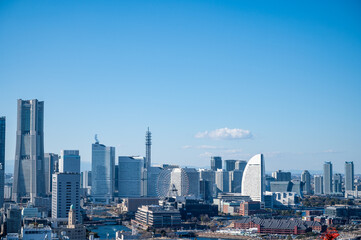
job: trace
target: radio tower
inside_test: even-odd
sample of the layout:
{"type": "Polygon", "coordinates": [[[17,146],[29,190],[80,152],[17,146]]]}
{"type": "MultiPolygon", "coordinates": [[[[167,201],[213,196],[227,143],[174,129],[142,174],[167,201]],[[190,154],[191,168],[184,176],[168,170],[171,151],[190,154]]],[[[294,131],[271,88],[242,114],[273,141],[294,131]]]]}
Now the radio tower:
{"type": "Polygon", "coordinates": [[[146,166],[145,166],[147,169],[151,167],[151,133],[149,129],[149,126],[148,129],[146,133],[146,166]]]}

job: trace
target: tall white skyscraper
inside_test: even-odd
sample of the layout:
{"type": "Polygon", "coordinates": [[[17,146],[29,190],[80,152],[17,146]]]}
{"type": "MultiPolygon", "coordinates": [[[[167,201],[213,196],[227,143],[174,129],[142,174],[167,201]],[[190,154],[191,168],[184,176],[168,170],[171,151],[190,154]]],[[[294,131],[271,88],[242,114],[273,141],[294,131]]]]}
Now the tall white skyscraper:
{"type": "Polygon", "coordinates": [[[80,164],[81,160],[80,159],[79,150],[62,150],[59,159],[59,172],[66,173],[64,172],[75,173],[80,173],[80,164]]]}
{"type": "Polygon", "coordinates": [[[81,220],[80,217],[80,173],[54,173],[52,177],[52,218],[67,218],[71,205],[74,205],[74,210],[79,221],[81,220]]]}
{"type": "Polygon", "coordinates": [[[44,134],[43,130],[44,126],[44,102],[36,99],[32,100],[24,100],[18,99],[17,120],[16,145],[14,169],[13,195],[12,197],[14,201],[19,202],[21,198],[28,199],[32,201],[37,197],[45,196],[46,192],[45,185],[44,162],[44,134]]]}
{"type": "Polygon", "coordinates": [[[244,171],[242,181],[242,195],[249,196],[254,201],[264,201],[265,181],[265,165],[263,157],[263,154],[257,154],[250,159],[247,164],[244,171]]]}
{"type": "Polygon", "coordinates": [[[333,177],[332,164],[331,162],[325,162],[323,166],[323,186],[324,194],[330,194],[333,192],[333,188],[332,186],[333,182],[332,175],[333,177]]]}
{"type": "Polygon", "coordinates": [[[301,181],[304,182],[304,193],[306,194],[310,194],[311,192],[311,176],[309,172],[310,171],[304,170],[301,175],[301,181]]]}
{"type": "Polygon", "coordinates": [[[96,143],[92,144],[92,186],[91,190],[94,203],[95,202],[108,204],[112,200],[114,191],[115,161],[115,147],[107,147],[104,145],[99,143],[96,138],[96,143]]]}
{"type": "Polygon", "coordinates": [[[118,197],[142,197],[142,175],[144,163],[145,159],[143,157],[123,156],[119,156],[118,159],[118,197]]]}
{"type": "Polygon", "coordinates": [[[345,162],[345,190],[348,191],[353,191],[354,189],[354,165],[352,161],[348,162],[345,162]]]}

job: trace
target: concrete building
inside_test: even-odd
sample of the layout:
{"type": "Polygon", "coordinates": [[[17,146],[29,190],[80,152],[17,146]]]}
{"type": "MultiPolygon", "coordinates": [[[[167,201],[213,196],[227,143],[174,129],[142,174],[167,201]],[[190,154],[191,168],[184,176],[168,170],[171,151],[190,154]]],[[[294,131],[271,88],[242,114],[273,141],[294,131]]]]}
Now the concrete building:
{"type": "Polygon", "coordinates": [[[237,160],[227,160],[223,161],[225,162],[225,170],[227,171],[231,171],[235,170],[235,164],[237,160]]]}
{"type": "Polygon", "coordinates": [[[44,134],[43,130],[44,122],[44,102],[36,100],[24,100],[18,99],[17,120],[16,146],[15,155],[14,171],[13,194],[13,200],[17,202],[21,201],[23,197],[25,200],[32,200],[36,197],[41,197],[46,194],[44,172],[44,134]]]}
{"type": "Polygon", "coordinates": [[[68,172],[71,173],[79,173],[80,175],[80,164],[81,160],[80,159],[79,150],[62,150],[59,159],[59,172],[64,173],[68,172]]]}
{"type": "Polygon", "coordinates": [[[342,193],[342,175],[338,173],[336,173],[335,175],[334,173],[333,180],[333,192],[336,193],[342,193]]]}
{"type": "Polygon", "coordinates": [[[215,173],[215,181],[217,188],[217,192],[230,192],[230,180],[229,176],[230,176],[229,172],[222,169],[218,169],[215,173]]]}
{"type": "MultiPolygon", "coordinates": [[[[200,176],[198,171],[194,168],[189,168],[185,167],[187,168],[183,168],[187,176],[189,184],[188,193],[188,195],[192,196],[199,197],[200,193],[200,176]]],[[[173,171],[172,172],[173,174],[173,171]]]]}
{"type": "Polygon", "coordinates": [[[291,172],[284,172],[281,170],[277,170],[277,171],[272,173],[272,177],[275,178],[276,181],[291,181],[291,172]]]}
{"type": "Polygon", "coordinates": [[[330,162],[325,162],[323,166],[323,188],[324,194],[332,194],[333,190],[332,184],[333,182],[332,178],[333,174],[332,167],[332,163],[330,162]]]}
{"type": "Polygon", "coordinates": [[[15,205],[11,205],[7,210],[7,214],[6,223],[7,228],[6,229],[7,233],[16,233],[20,234],[21,230],[21,211],[19,207],[15,205]]]}
{"type": "Polygon", "coordinates": [[[301,181],[304,182],[304,194],[311,194],[311,174],[308,172],[310,171],[304,170],[301,175],[301,181]]]}
{"type": "Polygon", "coordinates": [[[230,176],[229,175],[230,181],[230,192],[235,193],[241,193],[242,182],[243,172],[242,170],[234,170],[229,172],[230,176]]]}
{"type": "Polygon", "coordinates": [[[215,180],[215,171],[206,169],[199,169],[200,179],[203,183],[201,181],[200,186],[201,195],[204,197],[205,200],[211,200],[211,198],[216,197],[217,187],[216,189],[215,180]]]}
{"type": "Polygon", "coordinates": [[[165,208],[158,205],[149,205],[145,206],[139,207],[135,215],[135,220],[134,222],[142,226],[146,229],[146,228],[150,227],[155,228],[160,228],[180,226],[181,222],[181,216],[179,210],[174,208],[170,207],[165,208]]]}
{"type": "Polygon", "coordinates": [[[46,194],[49,195],[52,193],[52,174],[58,171],[58,160],[59,158],[57,154],[51,153],[45,153],[44,156],[44,168],[45,180],[45,184],[46,194]]]}
{"type": "Polygon", "coordinates": [[[144,157],[123,156],[119,156],[118,159],[118,197],[139,197],[143,196],[142,193],[142,172],[144,164],[144,157]]]}
{"type": "Polygon", "coordinates": [[[122,212],[135,212],[139,209],[138,208],[144,205],[156,205],[159,203],[159,199],[157,198],[139,197],[141,198],[126,198],[122,199],[121,207],[120,207],[122,212]]]}
{"type": "Polygon", "coordinates": [[[345,191],[353,191],[354,189],[354,165],[352,161],[348,162],[345,162],[345,191]]]}
{"type": "Polygon", "coordinates": [[[211,159],[211,168],[213,171],[217,171],[217,169],[222,169],[222,158],[218,156],[212,156],[211,159]]]}
{"type": "MultiPolygon", "coordinates": [[[[162,170],[160,167],[149,167],[147,173],[147,188],[148,188],[147,192],[147,196],[150,197],[156,197],[158,196],[157,191],[157,187],[158,179],[159,175],[162,170]]],[[[145,193],[142,194],[145,196],[145,193]]]]}
{"type": "Polygon", "coordinates": [[[235,170],[239,170],[244,171],[245,168],[247,164],[247,161],[239,160],[238,159],[235,163],[235,170]]]}
{"type": "Polygon", "coordinates": [[[56,219],[61,218],[68,218],[68,214],[72,205],[73,205],[78,221],[82,220],[80,218],[80,173],[54,173],[52,180],[52,218],[56,219]]]}
{"type": "Polygon", "coordinates": [[[42,224],[37,225],[31,224],[30,225],[26,225],[22,228],[21,232],[22,240],[45,240],[49,239],[50,240],[52,237],[52,230],[49,226],[45,226],[42,224]]]}
{"type": "Polygon", "coordinates": [[[5,177],[5,138],[6,122],[6,118],[4,117],[0,117],[0,208],[2,208],[4,201],[4,195],[5,177]]]}
{"type": "Polygon", "coordinates": [[[86,238],[86,229],[85,225],[77,224],[76,219],[76,211],[75,211],[73,206],[71,206],[68,215],[68,222],[67,226],[63,226],[58,228],[55,228],[54,231],[58,236],[62,236],[66,237],[63,239],[76,240],[85,240],[86,238]]]}
{"type": "Polygon", "coordinates": [[[319,175],[315,175],[317,176],[314,176],[314,194],[319,195],[323,194],[324,193],[323,188],[323,176],[319,175]]]}
{"type": "Polygon", "coordinates": [[[261,201],[265,200],[263,199],[265,188],[265,165],[264,161],[263,154],[258,154],[254,156],[248,161],[248,162],[244,171],[242,181],[242,195],[248,196],[254,201],[261,201]]]}
{"type": "Polygon", "coordinates": [[[174,186],[177,191],[177,195],[180,196],[193,196],[198,197],[200,193],[200,180],[199,173],[196,169],[192,168],[173,168],[171,172],[171,185],[174,186]]]}
{"type": "Polygon", "coordinates": [[[108,204],[113,198],[114,191],[115,161],[115,147],[107,147],[104,145],[99,143],[96,138],[96,142],[92,146],[92,185],[91,189],[93,201],[99,203],[104,203],[108,204]]]}

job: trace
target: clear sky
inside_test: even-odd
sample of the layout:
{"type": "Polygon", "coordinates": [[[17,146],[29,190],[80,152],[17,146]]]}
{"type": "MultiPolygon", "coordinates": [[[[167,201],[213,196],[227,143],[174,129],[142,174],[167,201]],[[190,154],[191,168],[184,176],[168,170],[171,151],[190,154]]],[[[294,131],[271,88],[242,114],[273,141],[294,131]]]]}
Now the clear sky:
{"type": "Polygon", "coordinates": [[[15,149],[16,99],[36,99],[45,101],[45,151],[59,153],[61,149],[80,149],[84,169],[89,168],[92,144],[97,133],[102,144],[116,147],[116,155],[144,155],[145,130],[149,126],[153,134],[153,162],[197,166],[209,166],[210,155],[219,155],[226,159],[248,159],[255,153],[265,153],[266,171],[298,169],[321,170],[324,161],[333,161],[335,172],[344,172],[343,161],[354,161],[356,173],[361,173],[361,1],[196,1],[81,1],[0,1],[0,115],[7,116],[6,149],[7,169],[12,169],[15,149]]]}

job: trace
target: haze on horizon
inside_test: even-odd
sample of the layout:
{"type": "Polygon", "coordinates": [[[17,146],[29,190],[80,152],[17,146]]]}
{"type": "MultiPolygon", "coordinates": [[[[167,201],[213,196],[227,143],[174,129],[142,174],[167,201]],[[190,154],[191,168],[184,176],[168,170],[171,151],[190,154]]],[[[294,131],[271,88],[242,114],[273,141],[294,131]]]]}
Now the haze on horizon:
{"type": "Polygon", "coordinates": [[[332,161],[335,172],[344,173],[344,161],[354,161],[356,174],[361,173],[361,5],[359,1],[296,2],[282,1],[223,1],[57,1],[0,1],[0,114],[7,117],[6,142],[7,169],[15,157],[16,99],[37,99],[45,102],[45,152],[59,153],[63,149],[79,149],[82,161],[90,163],[92,144],[97,133],[101,144],[116,147],[116,155],[145,155],[145,131],[149,125],[153,135],[152,158],[154,163],[167,163],[201,167],[209,165],[210,155],[220,155],[224,159],[248,160],[254,154],[261,153],[265,155],[266,171],[297,169],[321,170],[324,161],[332,161]]]}

